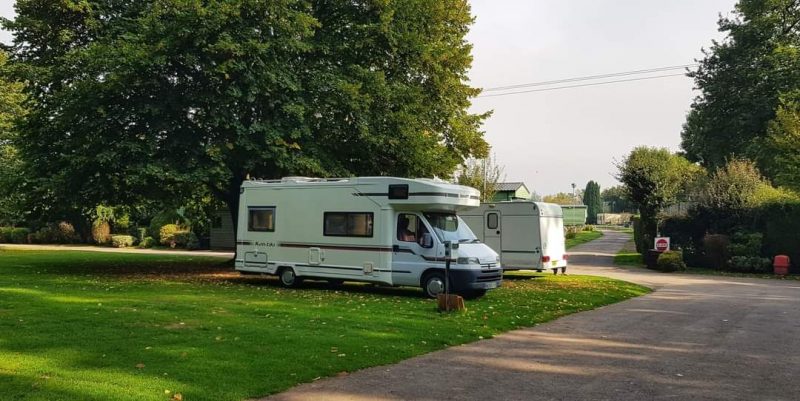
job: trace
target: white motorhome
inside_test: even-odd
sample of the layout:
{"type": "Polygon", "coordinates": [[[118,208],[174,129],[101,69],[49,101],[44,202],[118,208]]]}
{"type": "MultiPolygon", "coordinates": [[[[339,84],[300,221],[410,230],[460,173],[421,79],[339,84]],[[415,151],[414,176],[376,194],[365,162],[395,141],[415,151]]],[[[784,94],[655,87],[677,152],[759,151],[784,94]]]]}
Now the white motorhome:
{"type": "Polygon", "coordinates": [[[511,201],[509,202],[483,203],[479,207],[465,211],[459,214],[480,240],[500,254],[503,270],[536,270],[540,272],[546,269],[552,269],[555,274],[560,268],[563,274],[566,270],[568,257],[566,253],[562,208],[555,204],[529,201],[511,201]]]}
{"type": "Polygon", "coordinates": [[[458,245],[451,255],[450,283],[453,292],[471,296],[479,296],[500,285],[502,277],[498,254],[479,240],[456,213],[479,206],[479,192],[474,189],[437,180],[382,177],[365,177],[334,179],[289,177],[279,180],[249,180],[242,183],[238,220],[235,268],[241,272],[278,275],[282,286],[293,287],[305,278],[324,279],[332,282],[351,281],[371,282],[385,285],[422,287],[427,296],[433,297],[444,291],[445,241],[458,245]]]}

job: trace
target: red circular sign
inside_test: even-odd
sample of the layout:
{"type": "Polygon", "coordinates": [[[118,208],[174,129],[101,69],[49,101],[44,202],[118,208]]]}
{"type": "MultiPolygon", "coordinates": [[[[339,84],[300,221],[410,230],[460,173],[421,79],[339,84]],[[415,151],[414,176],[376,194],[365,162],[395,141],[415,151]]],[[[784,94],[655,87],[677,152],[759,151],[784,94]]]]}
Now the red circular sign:
{"type": "Polygon", "coordinates": [[[656,241],[656,250],[659,251],[666,251],[668,248],[668,241],[665,239],[660,239],[656,241]]]}

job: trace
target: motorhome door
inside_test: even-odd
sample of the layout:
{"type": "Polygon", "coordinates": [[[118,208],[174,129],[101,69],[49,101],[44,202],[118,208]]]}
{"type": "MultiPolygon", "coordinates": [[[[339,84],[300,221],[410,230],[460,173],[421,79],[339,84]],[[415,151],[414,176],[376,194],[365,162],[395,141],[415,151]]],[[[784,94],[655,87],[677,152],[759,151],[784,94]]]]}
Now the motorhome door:
{"type": "Polygon", "coordinates": [[[484,242],[497,253],[502,255],[501,249],[502,249],[502,218],[500,211],[496,210],[486,211],[484,217],[484,242]]]}

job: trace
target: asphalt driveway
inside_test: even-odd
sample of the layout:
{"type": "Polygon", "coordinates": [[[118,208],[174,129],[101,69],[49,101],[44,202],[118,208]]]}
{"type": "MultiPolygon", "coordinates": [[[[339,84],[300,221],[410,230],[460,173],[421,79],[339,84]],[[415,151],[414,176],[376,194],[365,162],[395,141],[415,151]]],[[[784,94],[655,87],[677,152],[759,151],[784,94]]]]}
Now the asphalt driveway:
{"type": "Polygon", "coordinates": [[[569,316],[536,327],[513,331],[491,339],[443,350],[407,360],[394,365],[366,369],[349,375],[306,384],[269,398],[275,400],[658,400],[800,400],[800,392],[796,383],[800,376],[800,281],[744,279],[656,273],[642,269],[619,269],[612,267],[612,256],[629,240],[626,234],[607,232],[603,238],[572,249],[569,273],[599,275],[623,279],[652,287],[656,290],[649,295],[590,311],[569,316]]]}

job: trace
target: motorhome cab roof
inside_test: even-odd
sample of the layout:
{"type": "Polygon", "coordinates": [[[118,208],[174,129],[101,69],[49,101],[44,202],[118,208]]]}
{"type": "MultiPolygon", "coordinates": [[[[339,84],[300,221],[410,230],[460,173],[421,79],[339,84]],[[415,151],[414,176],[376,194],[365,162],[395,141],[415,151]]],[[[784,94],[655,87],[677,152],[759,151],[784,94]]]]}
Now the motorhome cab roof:
{"type": "Polygon", "coordinates": [[[287,189],[299,190],[304,189],[313,189],[318,190],[326,188],[350,187],[354,189],[352,196],[363,197],[368,197],[380,206],[390,206],[407,210],[428,210],[432,208],[444,211],[458,211],[480,206],[480,192],[473,188],[446,182],[441,180],[423,178],[415,179],[391,177],[314,178],[304,177],[286,177],[279,180],[247,180],[242,185],[242,190],[264,188],[268,188],[274,190],[287,189]]]}
{"type": "Polygon", "coordinates": [[[453,292],[478,296],[500,285],[503,276],[497,253],[477,239],[458,214],[479,207],[480,192],[475,189],[434,179],[415,179],[388,177],[325,178],[287,177],[279,180],[249,180],[242,184],[238,217],[235,268],[241,272],[277,275],[283,285],[291,287],[305,278],[339,281],[362,281],[395,286],[421,286],[428,296],[436,296],[448,282],[453,292]],[[451,264],[447,280],[444,274],[447,261],[451,264]],[[458,250],[448,254],[449,243],[458,250]]]}

